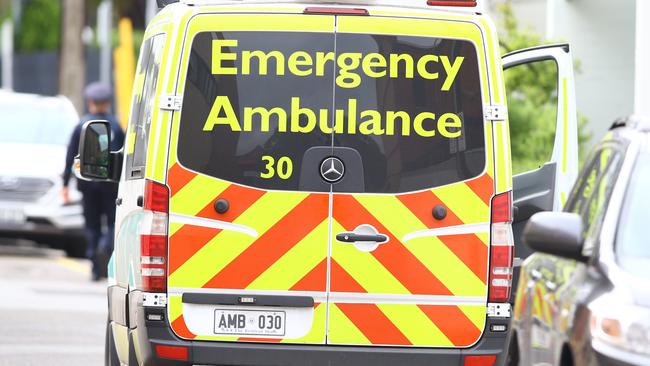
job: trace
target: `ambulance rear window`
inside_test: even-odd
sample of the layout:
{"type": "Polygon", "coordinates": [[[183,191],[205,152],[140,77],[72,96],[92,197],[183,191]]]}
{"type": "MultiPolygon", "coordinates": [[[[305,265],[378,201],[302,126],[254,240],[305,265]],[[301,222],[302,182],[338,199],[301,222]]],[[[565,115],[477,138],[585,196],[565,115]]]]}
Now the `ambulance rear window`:
{"type": "Polygon", "coordinates": [[[304,179],[320,179],[320,165],[311,161],[314,149],[327,150],[335,157],[342,148],[352,153],[360,164],[351,164],[347,173],[359,177],[355,192],[398,193],[427,189],[472,178],[480,174],[485,168],[485,143],[480,80],[476,49],[470,41],[428,37],[286,32],[203,32],[194,37],[185,85],[178,143],[178,161],[189,169],[232,182],[265,189],[284,190],[316,190],[329,191],[329,187],[305,189],[304,179]]]}

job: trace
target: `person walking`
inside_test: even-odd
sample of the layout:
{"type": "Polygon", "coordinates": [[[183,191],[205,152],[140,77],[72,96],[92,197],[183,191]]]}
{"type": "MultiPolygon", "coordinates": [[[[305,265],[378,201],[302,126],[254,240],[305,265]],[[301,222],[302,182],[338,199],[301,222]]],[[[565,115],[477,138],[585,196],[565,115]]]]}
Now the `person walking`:
{"type": "MultiPolygon", "coordinates": [[[[115,203],[118,191],[118,183],[106,182],[92,182],[77,180],[77,188],[82,194],[82,205],[85,222],[85,232],[87,240],[87,248],[86,255],[92,262],[92,277],[95,281],[106,276],[104,255],[112,251],[116,207],[115,203]],[[102,227],[103,221],[106,226],[103,231],[102,227]]],[[[79,153],[79,146],[82,127],[87,121],[96,120],[106,120],[110,122],[112,132],[111,136],[110,151],[117,151],[121,149],[124,143],[125,135],[114,115],[110,114],[112,93],[111,86],[97,82],[88,85],[85,90],[85,96],[89,113],[82,117],[81,121],[74,129],[67,148],[66,163],[63,178],[62,198],[64,203],[69,203],[69,184],[72,173],[72,166],[75,158],[79,153]]]]}

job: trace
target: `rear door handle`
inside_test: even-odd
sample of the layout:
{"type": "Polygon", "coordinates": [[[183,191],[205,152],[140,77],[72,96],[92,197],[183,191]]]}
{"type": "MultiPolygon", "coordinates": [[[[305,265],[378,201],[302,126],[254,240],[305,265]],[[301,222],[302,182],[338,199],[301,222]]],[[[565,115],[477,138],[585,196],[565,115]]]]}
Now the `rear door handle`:
{"type": "Polygon", "coordinates": [[[370,235],[364,234],[356,234],[352,232],[348,232],[344,233],[336,234],[336,239],[341,242],[347,243],[364,242],[373,242],[382,243],[388,241],[388,236],[381,234],[370,235]]]}

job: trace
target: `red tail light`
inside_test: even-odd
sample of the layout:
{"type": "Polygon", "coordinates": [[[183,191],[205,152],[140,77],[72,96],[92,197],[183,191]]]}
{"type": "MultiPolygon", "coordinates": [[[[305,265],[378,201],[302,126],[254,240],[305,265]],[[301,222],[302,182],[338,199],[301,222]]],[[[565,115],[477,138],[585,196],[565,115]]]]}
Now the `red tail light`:
{"type": "Polygon", "coordinates": [[[505,302],[509,301],[511,291],[513,270],[514,242],[512,228],[512,192],[507,192],[497,195],[492,199],[491,208],[491,235],[490,258],[489,289],[489,302],[505,302]]]}
{"type": "Polygon", "coordinates": [[[155,345],[156,354],[161,358],[171,359],[185,361],[189,360],[189,351],[187,347],[179,346],[155,345]]]}
{"type": "Polygon", "coordinates": [[[431,6],[445,6],[466,7],[476,7],[477,5],[477,1],[475,0],[427,0],[427,4],[431,6]]]}
{"type": "Polygon", "coordinates": [[[142,226],[141,239],[141,262],[142,290],[148,292],[166,292],[167,289],[166,276],[168,257],[168,230],[167,232],[168,220],[169,192],[168,187],[159,183],[147,180],[145,184],[144,209],[144,218],[142,226]]]}
{"type": "Polygon", "coordinates": [[[496,355],[478,355],[474,356],[465,356],[464,361],[464,366],[491,366],[495,364],[496,362],[496,355]]]}

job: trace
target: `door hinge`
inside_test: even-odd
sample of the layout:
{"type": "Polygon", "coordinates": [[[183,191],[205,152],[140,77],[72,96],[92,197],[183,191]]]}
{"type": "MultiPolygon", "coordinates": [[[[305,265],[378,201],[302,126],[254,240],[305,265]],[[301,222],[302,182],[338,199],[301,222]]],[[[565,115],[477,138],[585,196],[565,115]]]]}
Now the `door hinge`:
{"type": "Polygon", "coordinates": [[[167,304],[167,294],[163,293],[151,293],[143,292],[142,295],[143,302],[143,306],[148,307],[165,307],[167,304]]]}
{"type": "Polygon", "coordinates": [[[484,116],[486,120],[493,121],[505,121],[507,118],[507,107],[504,105],[484,105],[484,116]]]}
{"type": "Polygon", "coordinates": [[[488,303],[487,308],[487,316],[490,317],[507,318],[511,317],[511,305],[508,303],[488,303]]]}
{"type": "Polygon", "coordinates": [[[180,111],[182,104],[182,98],[181,96],[173,95],[163,95],[160,99],[160,109],[165,110],[176,111],[180,111]]]}

